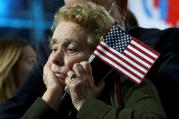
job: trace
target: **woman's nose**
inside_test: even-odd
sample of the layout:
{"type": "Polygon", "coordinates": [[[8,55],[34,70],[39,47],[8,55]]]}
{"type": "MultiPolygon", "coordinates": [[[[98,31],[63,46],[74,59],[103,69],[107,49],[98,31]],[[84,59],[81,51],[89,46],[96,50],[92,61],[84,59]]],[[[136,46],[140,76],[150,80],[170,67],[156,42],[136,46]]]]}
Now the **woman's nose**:
{"type": "Polygon", "coordinates": [[[65,65],[64,64],[64,53],[62,51],[58,50],[57,50],[52,57],[52,62],[59,66],[65,65]]]}

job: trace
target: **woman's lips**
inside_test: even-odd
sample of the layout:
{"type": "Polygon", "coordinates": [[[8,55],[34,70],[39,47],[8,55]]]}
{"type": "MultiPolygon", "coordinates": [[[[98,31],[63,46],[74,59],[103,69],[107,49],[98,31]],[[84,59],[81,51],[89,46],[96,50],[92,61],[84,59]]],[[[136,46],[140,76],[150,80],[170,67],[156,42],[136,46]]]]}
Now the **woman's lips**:
{"type": "Polygon", "coordinates": [[[59,79],[65,80],[65,79],[67,76],[68,75],[61,70],[63,69],[58,68],[56,65],[52,64],[51,67],[51,69],[55,76],[59,79]]]}

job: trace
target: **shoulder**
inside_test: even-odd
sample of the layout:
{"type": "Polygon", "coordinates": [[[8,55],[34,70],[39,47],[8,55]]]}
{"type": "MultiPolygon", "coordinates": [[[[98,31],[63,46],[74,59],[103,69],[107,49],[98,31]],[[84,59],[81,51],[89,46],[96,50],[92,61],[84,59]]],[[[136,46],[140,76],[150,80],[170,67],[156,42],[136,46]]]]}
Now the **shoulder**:
{"type": "Polygon", "coordinates": [[[135,96],[140,96],[142,97],[144,95],[150,95],[150,96],[152,95],[158,97],[158,92],[155,86],[152,82],[147,79],[144,79],[144,80],[141,84],[137,85],[132,82],[133,81],[127,80],[122,82],[121,87],[121,91],[122,97],[127,98],[135,96]]]}
{"type": "Polygon", "coordinates": [[[144,81],[139,85],[135,85],[129,81],[123,82],[126,83],[122,85],[121,91],[122,95],[121,94],[122,104],[121,102],[123,110],[124,109],[128,109],[132,110],[135,114],[136,115],[140,115],[140,117],[143,116],[143,118],[149,117],[152,118],[157,118],[161,117],[163,118],[165,117],[165,113],[161,104],[159,96],[157,91],[155,87],[152,82],[146,79],[144,79],[144,81]]]}

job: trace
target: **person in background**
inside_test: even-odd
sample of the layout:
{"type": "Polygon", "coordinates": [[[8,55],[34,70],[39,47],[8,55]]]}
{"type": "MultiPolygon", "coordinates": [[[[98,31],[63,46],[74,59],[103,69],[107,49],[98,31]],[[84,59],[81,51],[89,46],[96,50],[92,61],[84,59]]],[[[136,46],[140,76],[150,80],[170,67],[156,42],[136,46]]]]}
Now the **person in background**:
{"type": "MultiPolygon", "coordinates": [[[[100,41],[100,38],[111,28],[115,21],[104,8],[93,3],[89,2],[79,4],[75,4],[69,7],[65,6],[58,11],[55,16],[53,28],[53,35],[51,39],[50,44],[52,51],[47,62],[44,67],[43,79],[47,89],[46,90],[42,97],[37,98],[37,99],[27,111],[21,119],[62,119],[66,118],[79,119],[118,119],[124,118],[129,119],[136,119],[140,118],[147,119],[167,119],[163,109],[155,86],[149,81],[146,78],[141,84],[137,85],[129,79],[122,79],[119,72],[115,76],[111,73],[111,77],[108,77],[97,84],[94,84],[95,80],[100,80],[93,77],[91,65],[87,62],[100,41]],[[68,103],[64,106],[62,102],[65,86],[67,87],[66,90],[69,94],[71,99],[70,101],[64,100],[68,103]],[[66,111],[67,107],[73,107],[69,111],[66,111]],[[69,117],[70,112],[75,114],[69,117]]],[[[98,74],[104,70],[101,66],[102,71],[94,72],[98,74]]],[[[121,24],[117,24],[122,28],[121,24]]]]}
{"type": "Polygon", "coordinates": [[[127,23],[128,29],[132,29],[138,27],[139,25],[136,17],[132,12],[130,9],[128,9],[127,14],[125,21],[126,25],[127,23]]]}
{"type": "MultiPolygon", "coordinates": [[[[178,71],[179,73],[179,51],[178,47],[179,43],[179,28],[170,28],[162,30],[158,29],[154,29],[152,28],[148,29],[139,27],[137,27],[130,29],[126,24],[126,31],[130,34],[148,45],[161,54],[159,58],[151,69],[148,73],[146,77],[154,82],[159,92],[162,103],[168,119],[178,119],[179,117],[179,78],[178,71]]],[[[50,52],[50,50],[48,46],[49,44],[47,40],[45,40],[39,44],[38,53],[38,59],[36,64],[32,71],[23,85],[14,95],[14,96],[5,103],[0,105],[0,119],[19,119],[34,101],[38,97],[43,95],[46,89],[43,80],[43,67],[47,60],[50,52]]],[[[118,19],[118,16],[121,15],[123,16],[123,20],[125,20],[127,11],[127,0],[116,0],[116,2],[112,0],[65,0],[65,4],[70,5],[78,3],[82,1],[91,1],[96,3],[96,4],[104,6],[108,11],[112,8],[111,16],[115,19],[118,19]],[[113,7],[110,6],[114,2],[113,7]]]]}
{"type": "Polygon", "coordinates": [[[19,88],[27,77],[33,66],[36,61],[36,53],[35,48],[31,47],[33,46],[24,39],[20,38],[1,38],[0,41],[0,83],[0,102],[3,102],[12,97],[13,93],[19,88]]]}

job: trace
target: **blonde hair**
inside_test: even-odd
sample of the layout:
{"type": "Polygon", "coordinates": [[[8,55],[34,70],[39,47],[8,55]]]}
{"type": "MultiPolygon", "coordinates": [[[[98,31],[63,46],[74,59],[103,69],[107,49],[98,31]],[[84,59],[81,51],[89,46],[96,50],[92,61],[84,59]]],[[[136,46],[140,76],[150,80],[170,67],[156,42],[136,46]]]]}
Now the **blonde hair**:
{"type": "Polygon", "coordinates": [[[65,6],[59,9],[59,10],[56,14],[54,19],[54,23],[52,27],[53,32],[54,31],[58,24],[62,22],[63,21],[70,21],[78,24],[85,28],[89,31],[88,40],[89,47],[92,49],[94,49],[99,41],[101,37],[111,26],[114,22],[114,20],[109,14],[103,7],[90,2],[83,2],[85,3],[76,4],[72,6],[65,6]]]}
{"type": "Polygon", "coordinates": [[[29,45],[27,42],[22,39],[18,38],[1,38],[0,41],[0,65],[1,63],[0,70],[0,102],[2,102],[6,100],[11,97],[12,93],[16,88],[15,81],[14,82],[13,68],[16,63],[20,57],[21,55],[22,50],[24,46],[29,45]]]}

